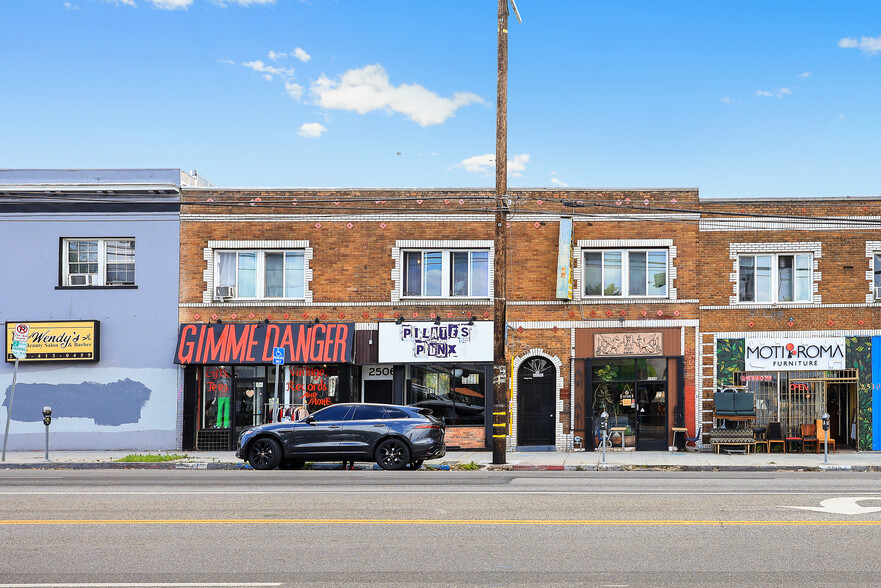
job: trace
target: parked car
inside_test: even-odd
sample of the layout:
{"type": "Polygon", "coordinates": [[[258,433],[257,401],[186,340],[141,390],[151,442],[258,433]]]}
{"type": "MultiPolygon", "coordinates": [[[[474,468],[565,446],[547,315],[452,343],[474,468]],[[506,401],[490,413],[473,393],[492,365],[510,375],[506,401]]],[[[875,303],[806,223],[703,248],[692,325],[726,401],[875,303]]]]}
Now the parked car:
{"type": "Polygon", "coordinates": [[[408,468],[417,469],[425,459],[435,459],[445,455],[444,424],[432,415],[430,409],[382,404],[336,404],[320,410],[298,421],[266,424],[253,427],[243,431],[238,440],[236,456],[248,462],[255,469],[267,470],[279,467],[283,469],[299,469],[307,461],[325,460],[342,461],[375,461],[382,469],[393,470],[408,468]]]}

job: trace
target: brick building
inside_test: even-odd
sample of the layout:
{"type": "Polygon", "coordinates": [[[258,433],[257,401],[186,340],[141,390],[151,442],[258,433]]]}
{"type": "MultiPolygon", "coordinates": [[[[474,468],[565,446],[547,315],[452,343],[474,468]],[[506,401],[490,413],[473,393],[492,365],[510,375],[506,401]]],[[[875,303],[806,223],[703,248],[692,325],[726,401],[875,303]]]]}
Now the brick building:
{"type": "MultiPolygon", "coordinates": [[[[835,204],[812,201],[701,201],[696,190],[565,190],[511,191],[507,275],[507,349],[510,382],[508,448],[559,449],[595,448],[596,415],[606,409],[624,441],[640,449],[667,449],[677,427],[708,435],[713,427],[713,392],[720,386],[743,385],[756,392],[759,425],[777,418],[790,427],[821,409],[838,408],[835,436],[862,449],[873,449],[871,406],[873,399],[872,341],[879,331],[874,266],[881,242],[871,240],[878,201],[849,199],[835,204]],[[812,339],[841,346],[844,364],[815,370],[769,369],[746,362],[749,348],[787,338],[808,349],[812,339]],[[572,279],[571,295],[558,280],[559,272],[572,279]],[[848,420],[854,415],[857,428],[851,439],[848,420]]],[[[465,449],[491,445],[494,224],[492,192],[475,190],[226,190],[184,189],[181,208],[180,338],[175,356],[183,371],[183,448],[232,448],[237,430],[305,404],[312,410],[337,401],[415,403],[430,407],[447,422],[447,444],[465,449]],[[273,368],[270,349],[281,344],[286,350],[283,368],[273,368]]]]}

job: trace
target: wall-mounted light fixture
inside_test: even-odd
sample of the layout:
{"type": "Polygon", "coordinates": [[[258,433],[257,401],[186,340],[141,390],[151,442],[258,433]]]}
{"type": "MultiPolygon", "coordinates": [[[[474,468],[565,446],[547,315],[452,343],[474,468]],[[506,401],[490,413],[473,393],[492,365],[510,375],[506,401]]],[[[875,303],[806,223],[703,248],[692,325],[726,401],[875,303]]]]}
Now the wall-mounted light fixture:
{"type": "Polygon", "coordinates": [[[395,321],[395,324],[400,325],[403,323],[403,316],[398,316],[395,321]]]}
{"type": "Polygon", "coordinates": [[[439,316],[436,316],[434,322],[435,325],[440,325],[441,323],[441,321],[439,316]]]}
{"type": "Polygon", "coordinates": [[[470,326],[473,326],[474,324],[474,319],[473,317],[469,317],[468,323],[466,323],[470,326]]]}
{"type": "Polygon", "coordinates": [[[317,324],[320,322],[319,316],[314,319],[314,323],[317,324]]]}

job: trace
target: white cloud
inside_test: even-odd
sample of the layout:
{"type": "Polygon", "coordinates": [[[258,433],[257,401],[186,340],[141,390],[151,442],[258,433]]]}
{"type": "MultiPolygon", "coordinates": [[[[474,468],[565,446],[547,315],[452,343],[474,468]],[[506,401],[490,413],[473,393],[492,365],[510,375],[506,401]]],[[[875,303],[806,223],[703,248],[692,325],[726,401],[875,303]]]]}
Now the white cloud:
{"type": "Polygon", "coordinates": [[[312,58],[306,51],[299,47],[297,47],[292,54],[295,57],[302,62],[307,62],[312,58]]]}
{"type": "Polygon", "coordinates": [[[721,98],[721,102],[725,104],[730,104],[739,103],[740,101],[741,100],[734,99],[727,96],[725,96],[721,98]]]}
{"type": "Polygon", "coordinates": [[[319,123],[306,123],[301,125],[298,132],[299,135],[308,138],[317,138],[321,136],[321,135],[328,129],[319,123]]]}
{"type": "Polygon", "coordinates": [[[553,176],[550,181],[552,183],[558,185],[562,187],[567,187],[570,185],[553,176]]]}
{"type": "Polygon", "coordinates": [[[134,0],[104,0],[108,3],[116,5],[124,5],[132,7],[136,7],[134,0]]]}
{"type": "MultiPolygon", "coordinates": [[[[456,166],[461,167],[470,172],[488,174],[494,171],[495,167],[495,154],[485,154],[470,157],[465,159],[456,166]]],[[[530,154],[519,154],[513,156],[513,159],[509,159],[507,167],[508,175],[518,177],[522,177],[522,172],[525,171],[525,165],[529,162],[530,154]]]]}
{"type": "Polygon", "coordinates": [[[287,57],[287,53],[280,53],[270,50],[268,53],[268,58],[271,60],[276,61],[283,58],[287,57]]]}
{"type": "Polygon", "coordinates": [[[256,72],[264,74],[262,77],[268,81],[271,81],[273,75],[288,78],[294,76],[294,69],[270,66],[259,60],[241,63],[243,66],[253,70],[256,72]]]}
{"type": "Polygon", "coordinates": [[[300,102],[304,89],[302,85],[292,82],[285,82],[285,89],[289,96],[294,99],[300,102]]]}
{"type": "Polygon", "coordinates": [[[837,122],[839,123],[843,123],[845,119],[845,117],[843,113],[840,113],[837,122]]]}
{"type": "Polygon", "coordinates": [[[857,48],[866,55],[871,56],[877,55],[881,50],[881,37],[867,37],[863,36],[858,40],[855,38],[843,38],[839,40],[838,45],[841,48],[857,48]]]}
{"type": "Polygon", "coordinates": [[[784,87],[776,90],[771,91],[759,90],[756,92],[756,96],[765,97],[772,97],[781,98],[786,95],[791,95],[792,93],[789,88],[784,87]]]}
{"type": "Polygon", "coordinates": [[[484,102],[478,95],[470,93],[454,93],[452,98],[444,98],[417,84],[402,84],[396,87],[391,85],[387,73],[379,64],[346,71],[336,83],[323,75],[310,86],[317,99],[317,104],[327,109],[349,110],[362,114],[381,109],[402,114],[423,127],[442,123],[454,114],[457,109],[468,104],[484,102]]]}
{"type": "Polygon", "coordinates": [[[181,9],[185,10],[192,4],[193,0],[148,0],[155,8],[167,10],[174,10],[181,9]]]}
{"type": "Polygon", "coordinates": [[[810,72],[805,72],[798,74],[797,77],[802,78],[807,78],[812,76],[812,73],[810,72]]]}
{"type": "Polygon", "coordinates": [[[71,10],[80,10],[79,6],[74,5],[69,2],[64,2],[63,5],[66,9],[71,10]]]}

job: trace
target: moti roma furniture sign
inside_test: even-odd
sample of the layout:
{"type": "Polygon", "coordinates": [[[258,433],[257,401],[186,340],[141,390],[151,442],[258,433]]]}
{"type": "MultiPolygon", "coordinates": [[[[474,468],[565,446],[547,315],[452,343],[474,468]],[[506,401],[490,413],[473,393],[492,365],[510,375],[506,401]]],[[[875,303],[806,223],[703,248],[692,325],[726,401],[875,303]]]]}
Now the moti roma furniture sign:
{"type": "MultiPolygon", "coordinates": [[[[42,321],[32,322],[20,321],[28,326],[26,357],[19,359],[23,362],[46,361],[76,361],[95,362],[99,360],[99,321],[88,320],[86,321],[42,321]]],[[[8,321],[6,325],[6,348],[5,357],[7,362],[15,362],[15,357],[12,350],[15,328],[19,321],[8,321]]]]}
{"type": "Polygon", "coordinates": [[[273,364],[273,347],[282,347],[285,351],[285,363],[348,363],[352,360],[355,323],[284,323],[210,324],[181,324],[175,355],[174,363],[181,364],[221,365],[228,364],[273,364]]]}

